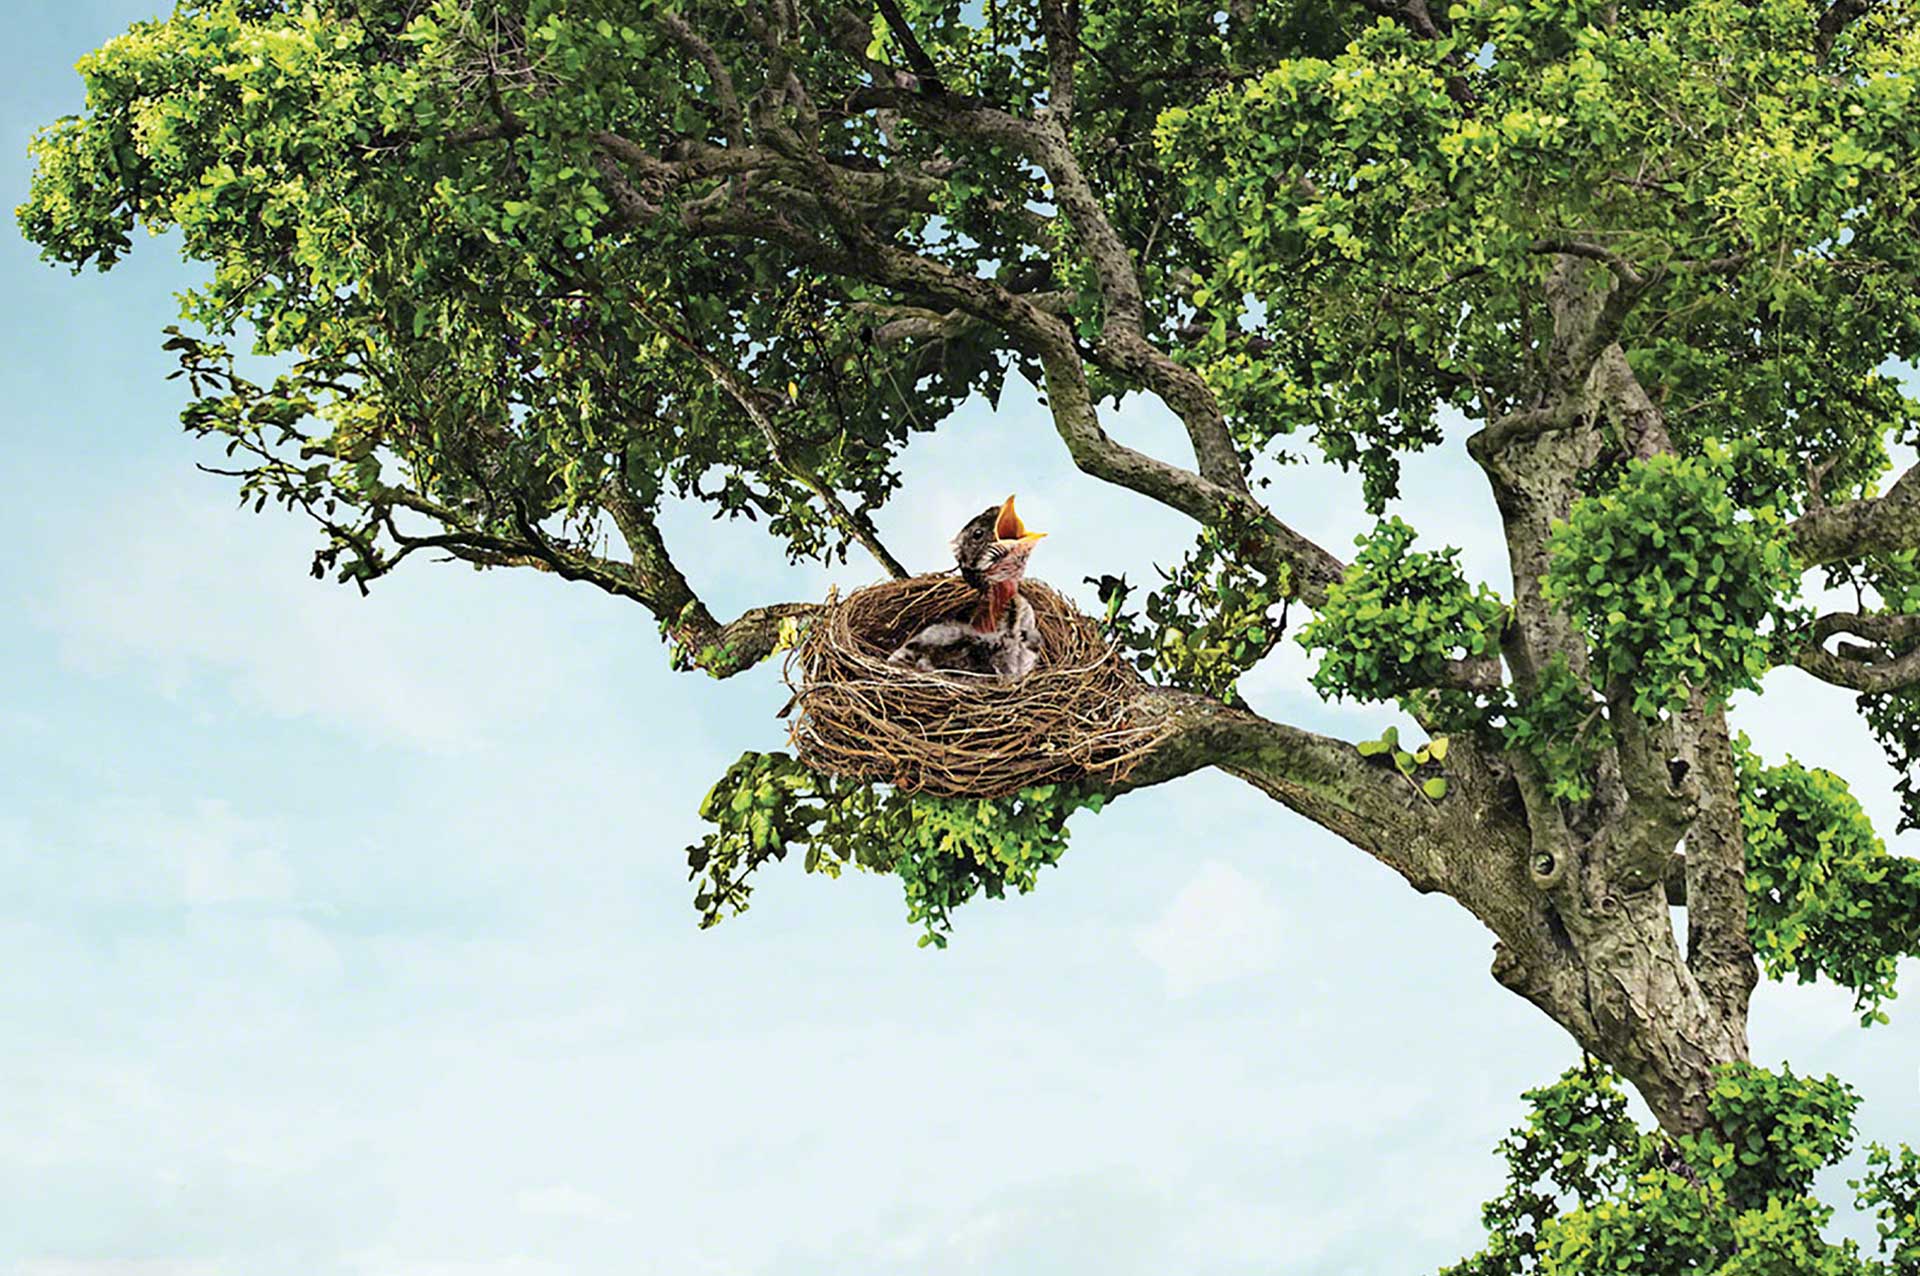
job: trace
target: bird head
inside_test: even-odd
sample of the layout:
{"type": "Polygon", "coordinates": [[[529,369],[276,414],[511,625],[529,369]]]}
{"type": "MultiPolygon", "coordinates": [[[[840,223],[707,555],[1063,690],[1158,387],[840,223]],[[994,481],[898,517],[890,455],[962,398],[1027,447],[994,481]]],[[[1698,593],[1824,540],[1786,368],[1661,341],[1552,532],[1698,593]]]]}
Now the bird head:
{"type": "Polygon", "coordinates": [[[1033,547],[1046,533],[1029,533],[1015,511],[1014,498],[1010,495],[1003,504],[986,510],[968,522],[954,538],[952,547],[963,578],[976,588],[984,590],[991,583],[1017,583],[1023,574],[1033,547]]]}

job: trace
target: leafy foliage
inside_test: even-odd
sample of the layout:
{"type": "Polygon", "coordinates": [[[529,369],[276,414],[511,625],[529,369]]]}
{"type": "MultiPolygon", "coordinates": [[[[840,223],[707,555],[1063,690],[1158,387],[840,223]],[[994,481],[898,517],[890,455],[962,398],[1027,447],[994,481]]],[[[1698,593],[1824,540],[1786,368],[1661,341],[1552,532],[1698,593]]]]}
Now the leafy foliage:
{"type": "Polygon", "coordinates": [[[909,921],[922,927],[921,945],[946,946],[953,910],[980,893],[1001,899],[1009,887],[1022,894],[1034,889],[1039,869],[1056,862],[1066,848],[1068,819],[1077,809],[1101,810],[1105,795],[1054,785],[1037,786],[1000,800],[962,800],[926,797],[811,771],[786,753],[747,753],[734,763],[701,804],[700,815],[716,827],[687,851],[691,875],[701,882],[695,902],[704,927],[747,908],[752,873],[770,860],[783,860],[791,847],[804,846],[804,870],[837,876],[847,865],[900,875],[907,900],[909,921]]]}
{"type": "Polygon", "coordinates": [[[1744,518],[1727,494],[1725,471],[1709,460],[1661,455],[1632,464],[1615,490],[1577,501],[1567,523],[1551,537],[1548,585],[1551,596],[1583,620],[1593,647],[1598,678],[1630,686],[1632,710],[1647,717],[1682,710],[1695,688],[1719,698],[1738,688],[1754,688],[1771,664],[1769,636],[1781,624],[1782,600],[1797,592],[1798,576],[1777,513],[1765,506],[1744,518]]]}
{"type": "Polygon", "coordinates": [[[54,260],[110,267],[128,250],[133,225],[179,230],[187,255],[214,264],[210,280],[185,298],[182,316],[214,337],[189,351],[202,366],[227,359],[219,338],[247,327],[253,353],[291,359],[273,397],[304,410],[264,421],[257,388],[206,377],[190,426],[219,425],[251,459],[247,482],[315,515],[350,579],[366,582],[394,565],[409,512],[449,525],[478,560],[496,542],[573,517],[575,533],[553,532],[556,550],[585,550],[604,487],[623,482],[644,509],[668,494],[709,502],[724,515],[764,521],[796,558],[844,557],[851,532],[898,484],[890,460],[912,430],[932,427],[960,398],[997,393],[1004,367],[950,348],[906,357],[874,346],[859,292],[800,281],[770,261],[704,248],[661,227],[641,233],[616,216],[583,129],[622,116],[638,131],[689,126],[703,109],[666,36],[652,24],[616,26],[585,5],[376,4],[289,7],[210,0],[136,27],[81,61],[89,114],[60,121],[35,140],[36,175],[21,226],[54,260]],[[754,389],[773,440],[712,379],[705,358],[737,359],[749,385],[807,387],[798,397],[754,389]],[[853,498],[845,516],[818,494],[831,489],[853,498]],[[369,456],[385,461],[380,485],[369,484],[369,456]]]}
{"type": "Polygon", "coordinates": [[[1450,736],[1439,736],[1409,749],[1401,745],[1397,727],[1389,726],[1379,738],[1359,742],[1355,749],[1362,757],[1378,759],[1390,765],[1416,792],[1429,801],[1437,801],[1446,795],[1449,783],[1442,772],[1444,761],[1451,747],[1450,736]]]}
{"type": "Polygon", "coordinates": [[[1574,677],[1564,657],[1557,657],[1536,673],[1532,692],[1506,710],[1499,730],[1507,747],[1526,751],[1538,765],[1551,796],[1568,801],[1582,801],[1592,797],[1593,769],[1612,736],[1604,705],[1583,681],[1574,677]]]}
{"type": "Polygon", "coordinates": [[[1544,1231],[1570,1204],[1579,1210],[1595,1206],[1621,1190],[1630,1175],[1630,1158],[1642,1136],[1628,1114],[1626,1095],[1611,1072],[1588,1060],[1583,1068],[1567,1071],[1555,1084],[1525,1092],[1521,1098],[1531,1106],[1525,1126],[1512,1131],[1497,1149],[1507,1163],[1509,1179],[1503,1194],[1483,1207],[1482,1219],[1490,1234],[1488,1250],[1447,1271],[1446,1276],[1493,1276],[1530,1271],[1544,1231]]]}
{"type": "MultiPolygon", "coordinates": [[[[1909,687],[1860,695],[1856,706],[1898,775],[1894,787],[1902,803],[1896,833],[1920,827],[1920,688],[1909,687]]],[[[1886,612],[1901,615],[1920,614],[1920,553],[1908,550],[1870,556],[1860,562],[1839,565],[1829,571],[1829,586],[1851,586],[1864,601],[1869,592],[1877,595],[1886,612]]],[[[1898,658],[1914,650],[1915,642],[1895,640],[1884,644],[1888,656],[1898,658]]]]}
{"type": "Polygon", "coordinates": [[[1920,688],[1907,688],[1887,692],[1862,694],[1856,703],[1861,715],[1897,773],[1894,787],[1901,800],[1901,813],[1895,832],[1920,828],[1920,738],[1920,688]]]}
{"type": "Polygon", "coordinates": [[[1078,793],[1068,786],[1041,785],[1000,800],[919,799],[909,803],[910,816],[902,832],[895,869],[902,879],[909,907],[909,921],[923,925],[922,945],[946,946],[952,910],[980,893],[998,899],[1011,887],[1023,895],[1034,888],[1039,869],[1057,862],[1066,847],[1068,816],[1081,807],[1097,812],[1106,800],[1100,793],[1078,793]]]}
{"type": "MultiPolygon", "coordinates": [[[[970,399],[996,400],[1010,372],[1042,388],[1081,466],[1191,515],[1203,531],[1136,616],[1119,577],[1102,587],[1113,631],[1155,681],[1229,700],[1280,634],[1288,599],[1316,602],[1301,638],[1324,696],[1402,701],[1482,755],[1452,780],[1531,758],[1562,803],[1593,797],[1608,749],[1658,733],[1639,720],[1608,720],[1609,697],[1649,721],[1754,686],[1794,622],[1796,577],[1783,518],[1872,493],[1894,443],[1915,441],[1917,408],[1885,365],[1920,357],[1920,20],[1911,4],[1810,5],[1807,0],[1460,0],[1449,5],[891,0],[884,8],[732,0],[185,0],[86,57],[84,110],[44,131],[21,228],[53,262],[108,268],[130,250],[134,230],[171,231],[207,274],[168,336],[195,393],[189,428],[226,449],[228,471],[257,510],[270,500],[315,519],[315,571],[366,586],[421,550],[582,580],[651,608],[677,664],[727,676],[789,639],[791,611],[757,609],[751,624],[720,624],[671,560],[655,516],[679,500],[763,525],[790,558],[842,562],[860,544],[882,563],[870,517],[900,486],[898,460],[970,399]],[[1360,540],[1360,554],[1321,598],[1327,576],[1240,488],[1257,463],[1310,438],[1378,515],[1398,496],[1401,457],[1442,441],[1442,418],[1509,426],[1551,406],[1541,437],[1509,446],[1542,457],[1566,447],[1571,518],[1552,539],[1549,602],[1514,615],[1395,516],[1360,540]],[[1183,416],[1198,472],[1117,445],[1093,410],[1150,391],[1183,416]],[[1597,351],[1626,366],[1675,454],[1635,461],[1625,412],[1589,401],[1597,351]],[[1527,652],[1520,688],[1461,673],[1499,669],[1502,637],[1566,648],[1527,652]],[[1593,342],[1556,328],[1585,298],[1593,342]],[[1044,38],[1048,23],[1074,21],[1070,41],[1044,38]]],[[[1880,1210],[1890,1257],[1877,1266],[1819,1238],[1827,1208],[1806,1194],[1851,1137],[1845,1088],[1731,1069],[1710,1096],[1711,1127],[1674,1148],[1632,1131],[1612,1084],[1590,1071],[1539,1093],[1534,1121],[1507,1146],[1515,1186],[1488,1210],[1496,1236],[1461,1272],[1812,1273],[1916,1270],[1911,1153],[1884,1154],[1861,1200],[1880,1210]]],[[[782,753],[750,753],[730,768],[701,809],[713,829],[688,854],[705,923],[746,907],[754,870],[804,847],[806,868],[899,873],[924,943],[939,944],[966,900],[1030,888],[1101,795],[1045,786],[996,802],[935,800],[815,774],[782,753]]],[[[1914,942],[1919,888],[1831,775],[1741,760],[1753,940],[1771,974],[1828,974],[1871,1019],[1914,942]]],[[[1330,790],[1390,769],[1431,803],[1448,786],[1447,735],[1404,748],[1396,734],[1284,790],[1352,837],[1366,816],[1330,790]]],[[[1920,699],[1868,696],[1862,708],[1898,763],[1920,758],[1920,699]]],[[[1840,565],[1904,614],[1920,609],[1911,561],[1840,565]]],[[[1569,834],[1606,846],[1616,811],[1570,812],[1569,834]]],[[[1496,871],[1439,883],[1463,901],[1496,871]]]]}
{"type": "Polygon", "coordinates": [[[1639,1130],[1628,1116],[1626,1098],[1611,1072],[1589,1061],[1549,1086],[1528,1092],[1529,1120],[1500,1146],[1509,1168],[1506,1188],[1483,1211],[1488,1248],[1444,1272],[1442,1276],[1597,1276],[1620,1273],[1666,1276],[1680,1272],[1712,1276],[1904,1276],[1920,1258],[1911,1202],[1920,1198],[1920,1158],[1903,1146],[1896,1153],[1873,1147],[1866,1176],[1856,1183],[1856,1205],[1877,1215],[1882,1242],[1876,1256],[1863,1255],[1853,1242],[1829,1243],[1821,1234],[1835,1212],[1812,1195],[1814,1175],[1848,1154],[1858,1096],[1843,1083],[1733,1063],[1720,1069],[1708,1098],[1708,1128],[1676,1140],[1639,1130]]]}
{"type": "Polygon", "coordinates": [[[1743,735],[1736,744],[1747,871],[1749,928],[1756,953],[1771,978],[1795,974],[1804,983],[1822,974],[1854,992],[1863,1025],[1887,1020],[1881,1005],[1892,997],[1899,958],[1920,952],[1920,861],[1889,855],[1845,782],[1835,774],[1793,762],[1767,767],[1752,753],[1743,735]]]}
{"type": "Polygon", "coordinates": [[[1171,570],[1158,568],[1163,582],[1147,594],[1143,615],[1122,609],[1131,590],[1122,579],[1100,585],[1108,607],[1107,630],[1121,647],[1133,654],[1136,667],[1154,681],[1223,699],[1237,699],[1237,679],[1270,652],[1284,634],[1291,590],[1287,572],[1274,572],[1249,561],[1240,548],[1252,532],[1230,520],[1203,527],[1191,552],[1171,570]]]}
{"type": "Polygon", "coordinates": [[[1896,240],[1920,203],[1907,163],[1915,91],[1910,17],[1896,6],[1853,25],[1822,67],[1816,7],[1796,0],[1618,5],[1471,0],[1432,7],[1432,38],[1381,17],[1334,54],[1291,56],[1201,101],[1162,112],[1156,142],[1189,193],[1195,236],[1211,257],[1194,300],[1205,336],[1192,355],[1253,445],[1312,423],[1329,455],[1361,466],[1373,501],[1394,490],[1395,453],[1436,443],[1443,404],[1473,416],[1526,403],[1507,354],[1532,325],[1525,298],[1548,268],[1539,245],[1564,240],[1568,227],[1657,273],[1653,294],[1636,309],[1621,343],[1689,451],[1730,421],[1755,445],[1757,503],[1801,497],[1819,472],[1828,498],[1860,490],[1881,468],[1878,438],[1889,422],[1911,421],[1909,401],[1879,369],[1886,357],[1913,358],[1920,339],[1903,286],[1920,250],[1896,240]]]}
{"type": "Polygon", "coordinates": [[[1470,587],[1458,566],[1457,548],[1430,553],[1411,550],[1416,532],[1396,516],[1383,520],[1371,535],[1355,539],[1360,551],[1348,566],[1344,579],[1330,587],[1324,606],[1298,637],[1303,647],[1324,652],[1312,682],[1325,695],[1370,700],[1388,700],[1443,681],[1449,662],[1495,653],[1506,608],[1487,586],[1470,587]]]}

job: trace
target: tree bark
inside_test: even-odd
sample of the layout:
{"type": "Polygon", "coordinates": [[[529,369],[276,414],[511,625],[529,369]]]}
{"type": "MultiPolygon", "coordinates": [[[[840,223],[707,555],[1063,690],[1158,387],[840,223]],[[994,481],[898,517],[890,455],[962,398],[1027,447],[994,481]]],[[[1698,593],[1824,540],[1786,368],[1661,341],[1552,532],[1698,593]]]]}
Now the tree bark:
{"type": "MultiPolygon", "coordinates": [[[[1739,863],[1737,809],[1730,826],[1722,811],[1735,797],[1720,715],[1707,715],[1722,748],[1701,750],[1714,791],[1691,835],[1685,884],[1700,915],[1684,952],[1675,933],[1665,874],[1631,890],[1623,888],[1612,820],[1596,828],[1573,820],[1562,845],[1570,862],[1546,876],[1532,866],[1541,846],[1507,758],[1459,740],[1447,756],[1448,796],[1428,802],[1396,773],[1363,760],[1350,744],[1285,726],[1186,692],[1155,692],[1152,708],[1175,726],[1163,747],[1134,774],[1127,788],[1158,784],[1209,766],[1230,772],[1394,870],[1418,891],[1446,893],[1481,920],[1496,937],[1493,975],[1558,1022],[1584,1050],[1615,1068],[1638,1090],[1663,1128],[1673,1136],[1698,1131],[1706,1121],[1706,1097],[1715,1067],[1748,1058],[1746,1016],[1755,967],[1745,936],[1744,883],[1731,895],[1739,863]]],[[[1625,827],[1659,822],[1652,815],[1625,827]]]]}
{"type": "Polygon", "coordinates": [[[1565,962],[1544,972],[1518,963],[1495,967],[1496,978],[1534,1003],[1570,1033],[1586,1051],[1619,1071],[1639,1091],[1663,1129],[1674,1135],[1697,1132],[1706,1123],[1706,1097],[1715,1067],[1748,1058],[1745,997],[1734,1003],[1718,1002],[1693,972],[1678,946],[1664,888],[1654,888],[1623,896],[1603,895],[1562,916],[1553,930],[1565,946],[1565,962]]]}

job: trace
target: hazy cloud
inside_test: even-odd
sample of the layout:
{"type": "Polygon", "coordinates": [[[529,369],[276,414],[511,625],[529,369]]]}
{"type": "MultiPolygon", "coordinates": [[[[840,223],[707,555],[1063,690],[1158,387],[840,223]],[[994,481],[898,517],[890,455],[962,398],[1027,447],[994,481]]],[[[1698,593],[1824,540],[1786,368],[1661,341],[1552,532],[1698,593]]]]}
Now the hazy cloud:
{"type": "Polygon", "coordinates": [[[95,675],[128,676],[166,694],[201,699],[214,689],[240,704],[284,717],[312,717],[372,739],[438,751],[468,751],[480,737],[518,726],[550,706],[561,686],[558,663],[532,655],[565,649],[573,661],[588,657],[592,646],[555,622],[554,608],[538,606],[540,584],[501,573],[482,583],[458,565],[410,564],[363,599],[352,587],[311,579],[304,569],[314,546],[309,530],[290,517],[236,512],[210,484],[137,497],[57,551],[50,582],[28,606],[39,623],[59,635],[63,657],[95,675]],[[511,592],[514,587],[537,592],[504,612],[482,602],[478,590],[511,592]]]}
{"type": "Polygon", "coordinates": [[[531,1214],[585,1221],[605,1220],[619,1217],[621,1213],[599,1196],[567,1184],[557,1184],[521,1192],[516,1200],[520,1209],[531,1214]]]}
{"type": "Polygon", "coordinates": [[[1135,935],[1136,948],[1164,973],[1169,991],[1178,997],[1200,988],[1265,972],[1279,963],[1286,949],[1286,920],[1282,911],[1267,898],[1261,886],[1225,863],[1207,860],[1195,877],[1176,894],[1163,915],[1135,935]]]}

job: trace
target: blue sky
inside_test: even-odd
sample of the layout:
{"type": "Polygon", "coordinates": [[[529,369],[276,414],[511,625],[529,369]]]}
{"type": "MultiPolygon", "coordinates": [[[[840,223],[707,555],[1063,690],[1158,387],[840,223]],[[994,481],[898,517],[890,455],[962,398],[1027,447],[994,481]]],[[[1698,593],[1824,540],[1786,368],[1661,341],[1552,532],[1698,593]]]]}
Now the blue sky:
{"type": "MultiPolygon", "coordinates": [[[[1389,872],[1233,781],[1211,775],[1131,798],[1076,826],[1073,850],[1032,897],[964,909],[948,952],[918,950],[893,880],[767,873],[746,917],[697,932],[682,857],[700,794],[741,750],[782,744],[773,671],[719,683],[669,674],[650,618],[633,606],[555,580],[421,564],[362,597],[306,577],[310,533],[289,518],[242,513],[178,425],[159,333],[193,274],[158,240],[106,278],[47,269],[13,233],[1,234],[0,660],[0,1274],[7,1276],[520,1276],[584,1272],[792,1276],[832,1273],[1337,1273],[1428,1271],[1474,1245],[1477,1205],[1499,1180],[1490,1147],[1520,1115],[1519,1092],[1575,1061],[1570,1041],[1487,976],[1491,937],[1448,900],[1415,896],[1389,872]]],[[[907,457],[907,495],[881,522],[895,553],[932,568],[962,518],[1012,489],[1045,542],[1033,571],[1058,583],[1177,557],[1188,535],[1179,520],[1074,475],[1030,394],[1010,393],[1002,413],[972,412],[907,457]]],[[[1835,989],[1765,987],[1755,1004],[1755,1058],[1844,1076],[1865,1091],[1867,1132],[1883,1139],[1920,1136],[1920,1022],[1895,1004],[1893,1025],[1862,1033],[1835,989]]],[[[31,128],[79,104],[73,60],[153,6],[85,0],[16,16],[0,82],[0,204],[23,198],[31,128]]],[[[1762,750],[1838,769],[1891,830],[1890,779],[1845,696],[1789,672],[1739,716],[1762,750]]],[[[794,571],[752,531],[675,509],[666,530],[716,611],[862,583],[872,570],[794,571]]],[[[1412,465],[1404,516],[1504,585],[1490,502],[1455,444],[1412,465]]],[[[1351,481],[1295,468],[1270,493],[1284,517],[1338,550],[1363,526],[1351,481]]],[[[1247,690],[1268,713],[1359,739],[1388,719],[1317,704],[1291,647],[1254,674],[1247,690]]],[[[1179,456],[1163,419],[1128,412],[1115,433],[1179,456]]]]}

